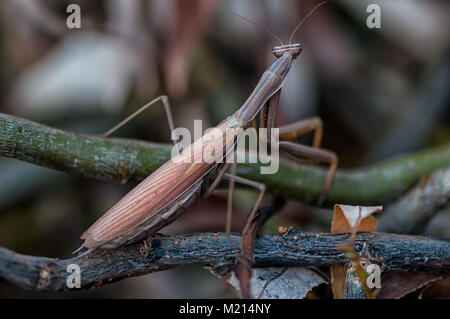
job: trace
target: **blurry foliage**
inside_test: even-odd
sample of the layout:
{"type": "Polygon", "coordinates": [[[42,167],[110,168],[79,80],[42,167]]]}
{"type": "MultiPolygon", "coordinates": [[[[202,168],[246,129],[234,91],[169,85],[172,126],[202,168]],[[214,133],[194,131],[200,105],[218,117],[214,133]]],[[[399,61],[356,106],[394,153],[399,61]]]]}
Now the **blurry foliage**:
{"type": "MultiPolygon", "coordinates": [[[[286,41],[293,27],[316,3],[312,0],[218,1],[203,0],[105,1],[10,0],[0,2],[0,112],[10,113],[53,126],[91,134],[101,133],[146,102],[161,94],[167,94],[172,104],[176,126],[192,127],[194,119],[202,119],[213,126],[238,108],[253,88],[262,72],[274,59],[270,48],[278,44],[266,32],[222,10],[226,8],[268,27],[286,41]],[[79,3],[82,13],[82,30],[70,30],[65,27],[66,7],[70,3],[79,3]]],[[[303,53],[294,63],[282,93],[278,122],[283,124],[312,115],[320,115],[324,121],[324,146],[340,155],[340,167],[352,167],[384,159],[390,156],[450,141],[449,74],[449,3],[444,1],[378,1],[382,10],[382,29],[368,29],[365,23],[368,0],[331,1],[310,18],[293,38],[303,44],[303,53]]],[[[67,256],[78,245],[77,236],[133,185],[120,186],[72,177],[8,159],[0,159],[0,194],[12,194],[0,197],[0,245],[25,253],[67,256]]],[[[139,288],[140,296],[168,297],[201,296],[188,289],[193,284],[180,280],[175,283],[169,272],[114,285],[93,295],[128,296],[127,289],[139,288]],[[172,281],[171,289],[160,291],[152,287],[157,282],[159,287],[172,281]]],[[[119,131],[116,135],[168,142],[169,131],[162,107],[156,106],[119,131]]],[[[307,229],[327,231],[332,214],[291,202],[281,215],[271,220],[265,228],[275,230],[280,221],[284,223],[297,214],[296,221],[307,229]]],[[[225,210],[224,199],[219,202],[208,199],[186,213],[191,217],[208,210],[225,210]]],[[[221,296],[224,286],[218,280],[215,288],[203,288],[204,296],[221,296]]],[[[244,212],[250,198],[244,192],[237,195],[237,210],[244,212]]],[[[202,218],[211,218],[211,224],[222,224],[226,217],[219,213],[209,216],[205,213],[202,218]]],[[[24,294],[1,283],[0,296],[12,296],[8,291],[24,294]]],[[[197,228],[188,225],[189,231],[210,231],[206,222],[197,228]]],[[[449,226],[448,210],[440,218],[449,226]]],[[[186,231],[180,221],[175,228],[177,232],[186,231]]],[[[196,282],[208,283],[209,273],[196,282]]],[[[434,234],[431,221],[426,233],[434,234]]]]}

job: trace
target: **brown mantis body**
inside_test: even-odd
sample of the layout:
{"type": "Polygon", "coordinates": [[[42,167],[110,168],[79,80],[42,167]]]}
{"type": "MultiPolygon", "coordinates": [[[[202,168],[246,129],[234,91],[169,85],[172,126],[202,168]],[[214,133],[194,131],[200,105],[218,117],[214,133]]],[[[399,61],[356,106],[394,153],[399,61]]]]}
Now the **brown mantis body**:
{"type": "MultiPolygon", "coordinates": [[[[282,87],[293,61],[302,51],[301,44],[289,44],[274,47],[273,52],[277,59],[264,73],[251,94],[240,108],[216,127],[223,134],[219,136],[208,133],[193,143],[182,153],[171,159],[145,179],[118,202],[80,236],[84,241],[83,246],[91,251],[97,248],[113,248],[139,241],[161,229],[179,217],[201,193],[210,194],[223,178],[229,179],[258,188],[260,192],[259,196],[253,207],[249,220],[253,217],[263,197],[265,190],[265,185],[234,176],[225,173],[231,163],[223,165],[219,161],[194,163],[193,159],[207,148],[221,147],[223,156],[218,159],[222,160],[230,152],[234,151],[235,144],[243,130],[248,127],[258,114],[261,114],[260,127],[272,129],[282,87]],[[222,166],[219,170],[217,178],[209,185],[209,175],[219,164],[222,166]]],[[[331,164],[321,197],[322,201],[330,186],[337,166],[337,158],[334,153],[319,148],[322,134],[322,124],[319,118],[310,118],[279,128],[280,138],[279,149],[296,160],[303,161],[323,162],[331,164]],[[292,139],[315,130],[313,147],[294,143],[292,139]]],[[[167,98],[164,96],[152,101],[129,118],[133,117],[158,100],[162,100],[169,118],[169,125],[173,131],[173,123],[167,98]]]]}

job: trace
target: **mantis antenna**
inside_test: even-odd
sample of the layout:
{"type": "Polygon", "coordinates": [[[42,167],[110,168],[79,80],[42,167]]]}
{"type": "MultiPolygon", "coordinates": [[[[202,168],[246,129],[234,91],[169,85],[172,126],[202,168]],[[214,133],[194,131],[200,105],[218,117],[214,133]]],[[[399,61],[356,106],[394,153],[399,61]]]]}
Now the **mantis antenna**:
{"type": "MultiPolygon", "coordinates": [[[[227,9],[224,9],[224,11],[242,19],[264,30],[265,31],[278,41],[279,41],[281,46],[283,46],[283,43],[280,38],[267,28],[251,20],[232,11],[227,9]]],[[[305,21],[321,6],[328,2],[327,1],[323,1],[315,6],[296,26],[292,32],[290,37],[289,40],[289,44],[291,44],[293,36],[294,36],[296,32],[305,21]]]]}
{"type": "Polygon", "coordinates": [[[283,45],[283,43],[279,37],[277,36],[271,31],[268,28],[261,25],[249,19],[234,12],[230,10],[226,9],[224,9],[225,11],[242,19],[264,30],[278,41],[280,42],[280,45],[283,45]]]}
{"type": "Polygon", "coordinates": [[[318,8],[326,3],[327,3],[327,1],[323,1],[315,6],[303,19],[299,22],[291,34],[289,41],[289,44],[291,44],[292,39],[295,33],[299,28],[318,8]]]}

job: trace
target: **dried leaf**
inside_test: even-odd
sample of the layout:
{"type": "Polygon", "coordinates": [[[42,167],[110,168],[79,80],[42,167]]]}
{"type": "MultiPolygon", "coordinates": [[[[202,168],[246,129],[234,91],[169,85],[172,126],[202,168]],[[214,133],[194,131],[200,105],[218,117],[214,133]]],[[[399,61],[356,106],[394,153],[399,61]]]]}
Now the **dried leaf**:
{"type": "Polygon", "coordinates": [[[333,265],[330,267],[331,275],[332,290],[335,299],[343,299],[344,297],[345,280],[347,271],[347,268],[343,265],[333,265]]]}
{"type": "MultiPolygon", "coordinates": [[[[326,282],[326,280],[315,272],[307,268],[300,267],[282,268],[273,267],[271,268],[252,268],[251,289],[251,293],[254,298],[269,299],[302,299],[315,287],[326,282]]],[[[233,273],[227,282],[232,285],[235,289],[239,291],[239,282],[234,273],[233,273]]]]}
{"type": "Polygon", "coordinates": [[[398,299],[434,281],[436,281],[442,278],[442,276],[438,275],[423,273],[392,272],[386,277],[388,278],[383,278],[383,284],[381,288],[377,291],[375,295],[377,299],[398,299]]]}
{"type": "Polygon", "coordinates": [[[381,212],[384,206],[357,206],[336,204],[334,207],[334,214],[331,229],[332,233],[339,233],[365,231],[371,232],[376,230],[377,222],[375,218],[371,216],[374,213],[381,212]]]}
{"type": "MultiPolygon", "coordinates": [[[[334,207],[334,212],[331,229],[331,233],[339,233],[363,231],[372,232],[376,230],[377,220],[371,215],[374,213],[381,212],[383,208],[382,206],[356,206],[336,204],[334,207]]],[[[340,265],[332,265],[331,270],[332,286],[333,294],[336,299],[342,299],[344,295],[345,280],[347,272],[347,267],[340,265]]]]}
{"type": "Polygon", "coordinates": [[[420,298],[425,299],[450,299],[450,277],[445,277],[447,278],[442,279],[431,284],[424,288],[420,295],[420,298]]]}

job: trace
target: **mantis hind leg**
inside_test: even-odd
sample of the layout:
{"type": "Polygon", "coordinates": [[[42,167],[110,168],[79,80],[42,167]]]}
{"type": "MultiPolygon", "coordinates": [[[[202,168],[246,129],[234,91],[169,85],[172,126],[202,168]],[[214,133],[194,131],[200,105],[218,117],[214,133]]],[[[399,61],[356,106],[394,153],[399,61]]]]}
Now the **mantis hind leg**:
{"type": "Polygon", "coordinates": [[[226,227],[226,233],[228,237],[233,248],[230,234],[231,232],[232,211],[233,207],[233,199],[234,195],[235,183],[236,182],[252,187],[259,190],[259,194],[253,206],[249,217],[244,228],[243,233],[244,233],[248,230],[249,226],[255,215],[264,196],[266,188],[264,184],[249,180],[236,175],[236,170],[237,166],[236,163],[226,163],[223,167],[219,172],[217,177],[205,192],[205,196],[209,196],[223,179],[225,179],[229,181],[228,197],[227,202],[226,227]],[[225,172],[231,167],[231,172],[229,173],[225,172]]]}
{"type": "MultiPolygon", "coordinates": [[[[265,184],[257,182],[238,176],[234,174],[225,173],[224,178],[230,181],[230,186],[233,185],[233,188],[230,187],[229,198],[231,193],[231,197],[234,190],[234,181],[244,185],[252,187],[260,192],[252,208],[250,215],[244,228],[242,234],[246,233],[263,199],[265,194],[266,188],[265,184]]],[[[231,208],[230,210],[230,216],[231,214],[231,208]]],[[[230,220],[231,223],[231,217],[230,220]]]]}

